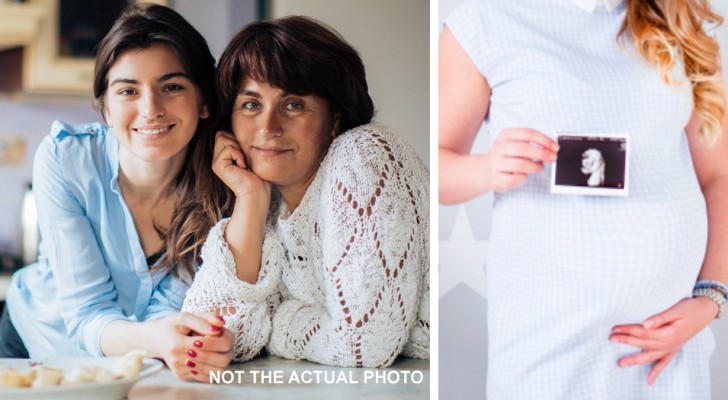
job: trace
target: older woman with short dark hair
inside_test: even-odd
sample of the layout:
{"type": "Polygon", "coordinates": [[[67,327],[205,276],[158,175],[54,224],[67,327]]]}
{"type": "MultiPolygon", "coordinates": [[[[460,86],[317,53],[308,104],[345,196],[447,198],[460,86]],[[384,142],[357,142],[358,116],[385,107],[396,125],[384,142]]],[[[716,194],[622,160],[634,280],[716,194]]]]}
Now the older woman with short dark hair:
{"type": "Polygon", "coordinates": [[[218,64],[218,88],[232,133],[219,131],[214,152],[213,170],[235,195],[234,211],[212,229],[202,252],[203,265],[187,295],[183,309],[190,311],[219,311],[225,316],[226,326],[236,334],[235,360],[251,360],[266,345],[272,354],[291,359],[304,359],[335,366],[386,367],[400,354],[429,359],[429,177],[424,165],[404,139],[373,120],[373,103],[368,93],[363,63],[356,51],[333,30],[306,17],[291,17],[246,25],[231,41],[218,64]]]}

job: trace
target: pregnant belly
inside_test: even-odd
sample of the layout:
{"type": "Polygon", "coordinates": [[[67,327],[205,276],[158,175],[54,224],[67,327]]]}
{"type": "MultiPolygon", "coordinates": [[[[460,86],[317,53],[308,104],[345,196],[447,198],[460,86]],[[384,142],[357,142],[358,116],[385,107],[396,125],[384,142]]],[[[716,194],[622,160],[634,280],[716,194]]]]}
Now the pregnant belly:
{"type": "Polygon", "coordinates": [[[623,199],[582,198],[564,200],[571,203],[565,208],[562,203],[547,203],[535,206],[516,203],[497,206],[489,250],[488,273],[490,300],[497,302],[515,287],[530,298],[531,309],[545,313],[582,312],[580,305],[590,312],[612,317],[625,322],[624,318],[641,318],[663,310],[689,294],[702,263],[707,237],[707,224],[704,206],[701,198],[678,202],[664,201],[652,204],[643,204],[623,199]]]}

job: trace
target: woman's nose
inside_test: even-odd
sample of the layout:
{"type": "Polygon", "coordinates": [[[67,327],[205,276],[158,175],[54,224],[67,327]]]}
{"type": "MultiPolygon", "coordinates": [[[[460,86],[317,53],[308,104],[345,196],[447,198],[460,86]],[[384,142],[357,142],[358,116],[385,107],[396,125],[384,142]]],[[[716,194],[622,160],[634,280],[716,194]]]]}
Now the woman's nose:
{"type": "Polygon", "coordinates": [[[142,116],[146,119],[151,120],[164,116],[165,114],[164,108],[160,98],[156,93],[150,92],[143,96],[142,112],[142,116]]]}
{"type": "Polygon", "coordinates": [[[267,137],[276,137],[282,135],[282,127],[279,114],[274,110],[269,110],[263,114],[260,123],[260,130],[263,135],[267,137]]]}

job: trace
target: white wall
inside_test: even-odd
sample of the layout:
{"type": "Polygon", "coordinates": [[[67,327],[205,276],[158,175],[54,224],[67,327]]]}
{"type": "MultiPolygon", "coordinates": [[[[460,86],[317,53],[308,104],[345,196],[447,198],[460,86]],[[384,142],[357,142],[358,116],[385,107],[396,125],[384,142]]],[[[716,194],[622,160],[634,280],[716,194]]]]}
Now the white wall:
{"type": "MultiPolygon", "coordinates": [[[[485,398],[485,378],[487,363],[487,340],[485,276],[484,272],[491,217],[490,209],[492,196],[485,196],[459,206],[439,206],[439,280],[440,285],[439,302],[439,386],[440,398],[485,398]]],[[[713,400],[725,399],[728,392],[728,382],[725,378],[725,373],[728,369],[728,317],[711,324],[716,337],[717,347],[711,361],[713,400]]],[[[728,76],[728,23],[717,30],[723,50],[724,76],[728,76]]],[[[438,18],[440,30],[444,20],[461,0],[439,0],[438,18]]],[[[484,138],[487,133],[483,128],[474,146],[473,152],[487,151],[484,138]]],[[[728,17],[728,2],[712,0],[713,5],[723,15],[728,17]]]]}
{"type": "Polygon", "coordinates": [[[204,36],[213,55],[217,60],[229,41],[242,25],[257,20],[259,15],[258,0],[217,0],[213,3],[206,1],[190,0],[172,0],[169,5],[187,19],[204,36]]]}
{"type": "Polygon", "coordinates": [[[365,64],[370,93],[374,101],[376,112],[375,119],[394,128],[409,141],[425,164],[429,166],[429,0],[371,0],[367,1],[355,0],[272,0],[272,16],[277,17],[293,14],[304,15],[318,19],[330,25],[358,50],[365,64]]]}

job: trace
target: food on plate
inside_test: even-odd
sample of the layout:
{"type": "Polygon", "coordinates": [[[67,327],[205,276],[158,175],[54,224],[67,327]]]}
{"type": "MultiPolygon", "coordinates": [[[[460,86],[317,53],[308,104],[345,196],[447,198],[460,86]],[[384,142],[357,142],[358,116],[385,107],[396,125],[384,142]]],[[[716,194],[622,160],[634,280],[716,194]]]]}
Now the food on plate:
{"type": "Polygon", "coordinates": [[[136,350],[128,353],[120,360],[110,368],[110,371],[118,375],[122,376],[123,379],[133,378],[139,375],[142,367],[142,363],[146,352],[142,350],[136,350]]]}
{"type": "Polygon", "coordinates": [[[117,361],[107,369],[99,366],[86,366],[76,367],[68,371],[58,368],[47,367],[39,363],[31,362],[32,367],[26,371],[18,371],[11,368],[0,368],[0,387],[9,388],[44,387],[62,385],[101,382],[136,378],[141,372],[145,351],[136,350],[128,353],[117,361]]]}
{"type": "Polygon", "coordinates": [[[23,373],[16,371],[10,368],[0,370],[0,387],[30,387],[32,383],[32,378],[29,374],[23,373]]]}
{"type": "Polygon", "coordinates": [[[32,378],[32,387],[37,387],[54,386],[60,384],[63,378],[63,371],[58,368],[54,368],[38,365],[31,368],[30,374],[32,378]]]}

